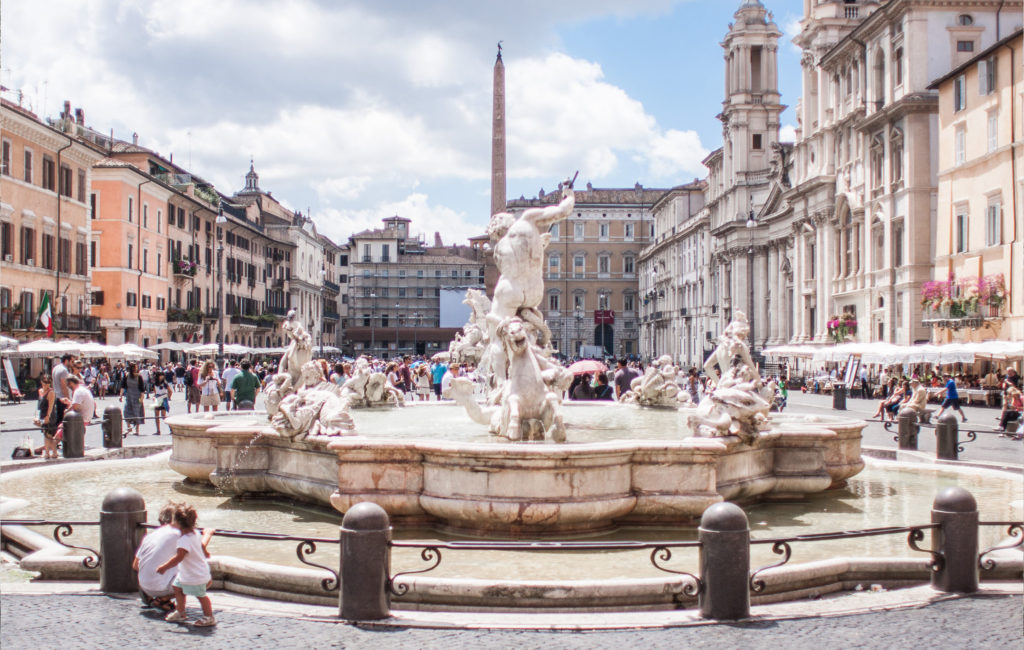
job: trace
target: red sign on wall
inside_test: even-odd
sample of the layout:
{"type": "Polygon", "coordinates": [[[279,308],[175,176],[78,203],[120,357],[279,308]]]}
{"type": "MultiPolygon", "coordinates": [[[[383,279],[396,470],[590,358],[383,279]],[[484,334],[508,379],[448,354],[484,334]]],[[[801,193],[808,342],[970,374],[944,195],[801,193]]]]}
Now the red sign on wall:
{"type": "Polygon", "coordinates": [[[614,324],[614,310],[595,310],[594,319],[594,324],[598,325],[603,324],[614,324]]]}

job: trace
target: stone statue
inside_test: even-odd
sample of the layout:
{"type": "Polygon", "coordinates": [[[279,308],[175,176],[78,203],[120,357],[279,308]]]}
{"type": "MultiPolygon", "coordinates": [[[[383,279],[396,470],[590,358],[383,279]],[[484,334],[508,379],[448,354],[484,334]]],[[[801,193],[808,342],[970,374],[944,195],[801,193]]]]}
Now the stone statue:
{"type": "MultiPolygon", "coordinates": [[[[310,361],[301,368],[299,385],[296,391],[284,397],[276,409],[271,421],[273,428],[281,435],[296,440],[311,436],[331,436],[354,435],[354,424],[347,410],[347,402],[341,398],[337,385],[324,381],[321,369],[316,362],[310,361]]],[[[275,385],[281,372],[275,378],[275,385]]]]}
{"type": "Polygon", "coordinates": [[[558,409],[561,403],[561,395],[571,381],[571,375],[551,357],[550,332],[539,309],[544,293],[543,273],[544,251],[550,241],[549,228],[570,215],[575,204],[572,178],[561,184],[562,199],[558,205],[526,210],[518,218],[506,212],[493,215],[487,232],[494,245],[494,260],[500,275],[485,319],[480,321],[478,309],[484,303],[470,293],[466,300],[475,309],[471,324],[480,330],[482,337],[476,342],[473,326],[465,328],[465,337],[458,339],[451,349],[454,361],[456,352],[462,353],[464,341],[483,348],[477,373],[489,390],[485,405],[475,403],[470,384],[455,381],[448,394],[465,408],[475,421],[488,425],[493,433],[515,440],[565,440],[565,427],[558,409]]]}
{"type": "Polygon", "coordinates": [[[748,443],[752,442],[762,430],[768,429],[768,417],[775,388],[764,382],[750,357],[746,341],[749,328],[744,314],[738,312],[736,320],[729,324],[721,336],[719,345],[704,367],[705,371],[713,379],[715,386],[707,392],[695,411],[687,417],[688,424],[697,436],[712,437],[733,435],[748,443]],[[713,370],[716,363],[722,372],[721,377],[713,370]]]}
{"type": "Polygon", "coordinates": [[[289,310],[285,319],[281,325],[281,329],[290,340],[280,362],[278,372],[286,374],[290,377],[292,386],[298,386],[300,375],[305,364],[312,359],[312,339],[301,323],[295,320],[295,310],[289,310]]]}
{"type": "Polygon", "coordinates": [[[352,408],[360,408],[404,404],[404,395],[402,391],[388,384],[386,375],[381,372],[374,372],[371,368],[368,360],[363,356],[355,361],[353,368],[353,374],[341,387],[341,394],[352,408]]]}
{"type": "Polygon", "coordinates": [[[673,363],[670,355],[664,355],[647,368],[644,375],[633,379],[630,385],[630,390],[621,397],[620,401],[628,403],[635,403],[644,407],[676,408],[691,405],[691,400],[689,394],[679,388],[677,381],[678,369],[673,363]]]}
{"type": "Polygon", "coordinates": [[[486,337],[487,321],[487,315],[491,307],[491,302],[482,291],[475,289],[469,289],[463,302],[471,307],[471,315],[461,334],[456,334],[455,340],[450,343],[449,350],[449,360],[458,363],[480,364],[485,350],[484,341],[486,337]]]}

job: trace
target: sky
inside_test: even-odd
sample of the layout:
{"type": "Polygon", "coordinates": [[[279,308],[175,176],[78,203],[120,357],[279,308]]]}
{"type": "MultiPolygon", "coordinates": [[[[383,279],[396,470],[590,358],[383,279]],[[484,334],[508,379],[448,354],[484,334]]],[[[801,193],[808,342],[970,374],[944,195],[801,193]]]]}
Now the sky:
{"type": "MultiPolygon", "coordinates": [[[[578,188],[589,181],[596,187],[671,187],[707,175],[700,161],[721,144],[720,110],[724,92],[721,41],[741,0],[442,0],[47,0],[6,0],[0,4],[0,83],[40,116],[57,116],[65,99],[85,110],[87,126],[128,141],[137,132],[140,144],[174,160],[229,195],[241,189],[252,157],[263,189],[293,210],[309,211],[319,231],[339,242],[395,213],[413,220],[412,231],[431,240],[437,230],[448,244],[482,233],[489,218],[492,74],[497,42],[502,40],[507,86],[507,197],[536,197],[579,169],[578,188]]],[[[802,0],[762,0],[784,33],[779,49],[779,79],[784,103],[794,108],[800,93],[799,51],[790,43],[801,17],[802,0]]],[[[782,113],[783,139],[792,139],[793,108],[782,113]]]]}

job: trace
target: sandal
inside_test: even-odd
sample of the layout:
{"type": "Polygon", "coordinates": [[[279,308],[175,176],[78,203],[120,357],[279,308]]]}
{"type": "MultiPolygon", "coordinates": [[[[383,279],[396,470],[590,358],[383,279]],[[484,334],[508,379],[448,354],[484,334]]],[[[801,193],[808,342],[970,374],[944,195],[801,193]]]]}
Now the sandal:
{"type": "Polygon", "coordinates": [[[204,616],[194,622],[193,627],[208,627],[215,626],[217,623],[213,616],[204,616]]]}

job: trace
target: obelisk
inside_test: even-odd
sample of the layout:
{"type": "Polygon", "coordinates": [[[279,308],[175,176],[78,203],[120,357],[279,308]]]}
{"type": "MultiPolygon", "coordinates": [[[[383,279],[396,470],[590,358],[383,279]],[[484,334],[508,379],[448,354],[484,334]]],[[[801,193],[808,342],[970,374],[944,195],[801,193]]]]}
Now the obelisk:
{"type": "Polygon", "coordinates": [[[491,215],[504,212],[506,207],[506,151],[505,138],[506,134],[505,121],[505,76],[501,52],[502,46],[499,40],[497,56],[493,72],[493,105],[492,128],[492,167],[491,190],[491,215]]]}

